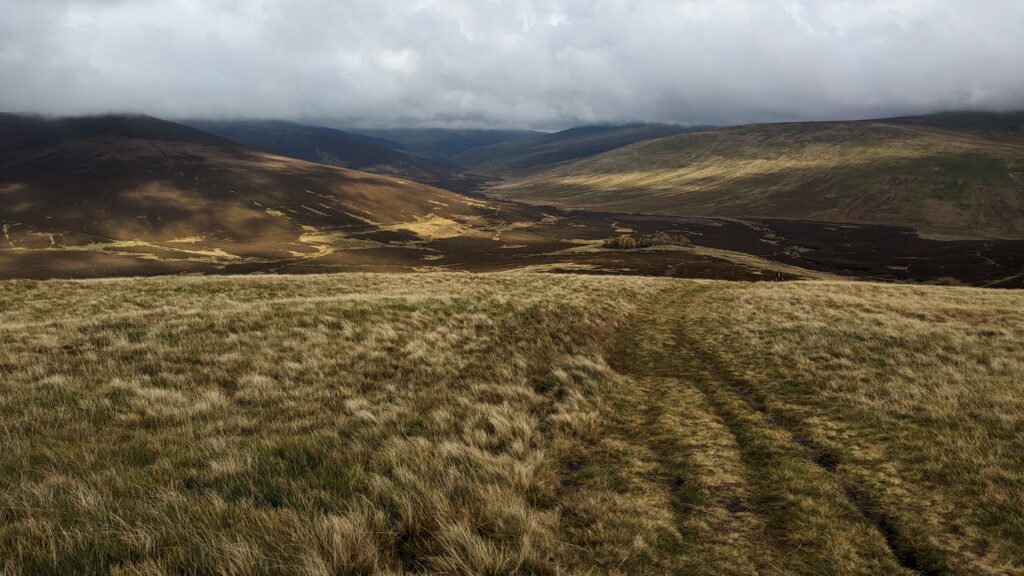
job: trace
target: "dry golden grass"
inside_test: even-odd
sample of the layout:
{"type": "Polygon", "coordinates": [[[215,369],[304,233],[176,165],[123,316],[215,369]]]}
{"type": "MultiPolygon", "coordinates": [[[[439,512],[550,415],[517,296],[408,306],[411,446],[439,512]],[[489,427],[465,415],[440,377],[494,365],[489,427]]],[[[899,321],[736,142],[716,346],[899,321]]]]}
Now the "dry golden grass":
{"type": "Polygon", "coordinates": [[[848,283],[796,283],[792,284],[708,285],[692,288],[687,326],[718,366],[738,382],[742,391],[832,473],[856,504],[885,532],[894,548],[922,572],[936,574],[1024,574],[1024,295],[1016,292],[950,288],[891,286],[848,283]]]}
{"type": "Polygon", "coordinates": [[[1024,573],[1024,408],[1024,296],[1009,292],[828,282],[777,285],[529,274],[445,274],[222,278],[198,277],[70,282],[3,282],[0,307],[0,573],[239,574],[1007,574],[1024,573]]]}
{"type": "Polygon", "coordinates": [[[381,276],[206,278],[73,282],[6,282],[0,302],[0,419],[4,449],[0,453],[0,573],[368,573],[557,573],[571,555],[581,570],[590,560],[569,551],[562,519],[564,455],[596,430],[600,390],[615,378],[599,357],[614,322],[658,284],[636,279],[587,279],[541,276],[381,276]]]}

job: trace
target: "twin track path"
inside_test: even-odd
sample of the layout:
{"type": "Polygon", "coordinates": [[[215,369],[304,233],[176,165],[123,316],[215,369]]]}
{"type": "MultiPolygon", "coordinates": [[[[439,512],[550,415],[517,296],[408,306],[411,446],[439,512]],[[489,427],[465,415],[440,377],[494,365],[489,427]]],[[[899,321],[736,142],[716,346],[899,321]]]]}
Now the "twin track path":
{"type": "Polygon", "coordinates": [[[629,325],[621,327],[609,364],[635,384],[622,393],[610,425],[618,435],[641,447],[651,461],[651,479],[663,490],[678,530],[680,543],[665,562],[678,574],[944,574],[942,567],[924,566],[911,550],[903,549],[884,520],[870,513],[862,495],[841,476],[834,458],[818,450],[788,422],[772,413],[749,385],[728,373],[702,347],[687,319],[696,312],[687,308],[693,301],[683,290],[668,289],[654,302],[644,303],[629,325]]]}

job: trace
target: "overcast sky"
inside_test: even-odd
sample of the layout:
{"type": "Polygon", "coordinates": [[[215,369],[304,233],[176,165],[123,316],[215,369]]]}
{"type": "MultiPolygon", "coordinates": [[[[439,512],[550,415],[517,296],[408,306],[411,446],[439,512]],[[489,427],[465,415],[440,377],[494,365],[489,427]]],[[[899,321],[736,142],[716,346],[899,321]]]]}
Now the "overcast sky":
{"type": "Polygon", "coordinates": [[[756,121],[860,118],[956,109],[1024,109],[1024,1],[1020,0],[33,0],[0,0],[0,110],[60,114],[139,112],[165,117],[213,117],[334,118],[357,125],[529,127],[547,129],[592,122],[655,121],[726,124],[756,121]]]}

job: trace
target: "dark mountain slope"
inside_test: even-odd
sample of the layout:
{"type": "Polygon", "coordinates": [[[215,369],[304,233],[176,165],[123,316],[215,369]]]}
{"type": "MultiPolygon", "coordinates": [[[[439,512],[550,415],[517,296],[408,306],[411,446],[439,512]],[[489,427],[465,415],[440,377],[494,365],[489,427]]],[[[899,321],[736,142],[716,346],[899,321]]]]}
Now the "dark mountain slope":
{"type": "Polygon", "coordinates": [[[900,117],[884,120],[886,122],[939,128],[978,134],[986,136],[1020,140],[1024,138],[1024,112],[995,113],[991,112],[946,112],[924,116],[900,117]]]}
{"type": "Polygon", "coordinates": [[[482,179],[465,175],[457,165],[443,159],[426,157],[398,149],[396,145],[382,139],[363,135],[351,134],[338,130],[279,121],[210,121],[195,120],[187,122],[191,126],[258,150],[308,161],[357,170],[393,176],[453,190],[470,190],[479,186],[482,179]]]}
{"type": "Polygon", "coordinates": [[[411,226],[425,218],[475,218],[493,211],[484,203],[447,191],[390,177],[305,162],[253,150],[195,129],[147,117],[107,117],[52,120],[5,115],[0,118],[0,141],[3,145],[0,167],[0,220],[8,247],[18,249],[74,249],[87,258],[90,253],[141,252],[158,259],[212,260],[224,263],[316,253],[326,241],[315,235],[325,230],[352,229],[366,232],[406,224],[411,226]]]}

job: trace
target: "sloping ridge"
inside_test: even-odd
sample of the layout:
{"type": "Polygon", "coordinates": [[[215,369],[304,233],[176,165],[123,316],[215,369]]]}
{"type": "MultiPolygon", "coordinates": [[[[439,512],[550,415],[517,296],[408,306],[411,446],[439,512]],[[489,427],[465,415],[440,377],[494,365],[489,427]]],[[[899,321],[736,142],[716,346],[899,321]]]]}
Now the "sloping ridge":
{"type": "Polygon", "coordinates": [[[1020,114],[952,114],[874,121],[772,124],[744,126],[677,135],[635,144],[496,186],[494,193],[528,201],[549,202],[565,207],[693,216],[760,217],[911,226],[926,234],[947,237],[1024,238],[1024,141],[1020,114]]]}
{"type": "Polygon", "coordinates": [[[128,138],[220,146],[230,145],[229,141],[194,128],[142,115],[115,115],[57,118],[0,113],[0,167],[8,167],[49,148],[86,139],[107,137],[116,138],[128,138]]]}

